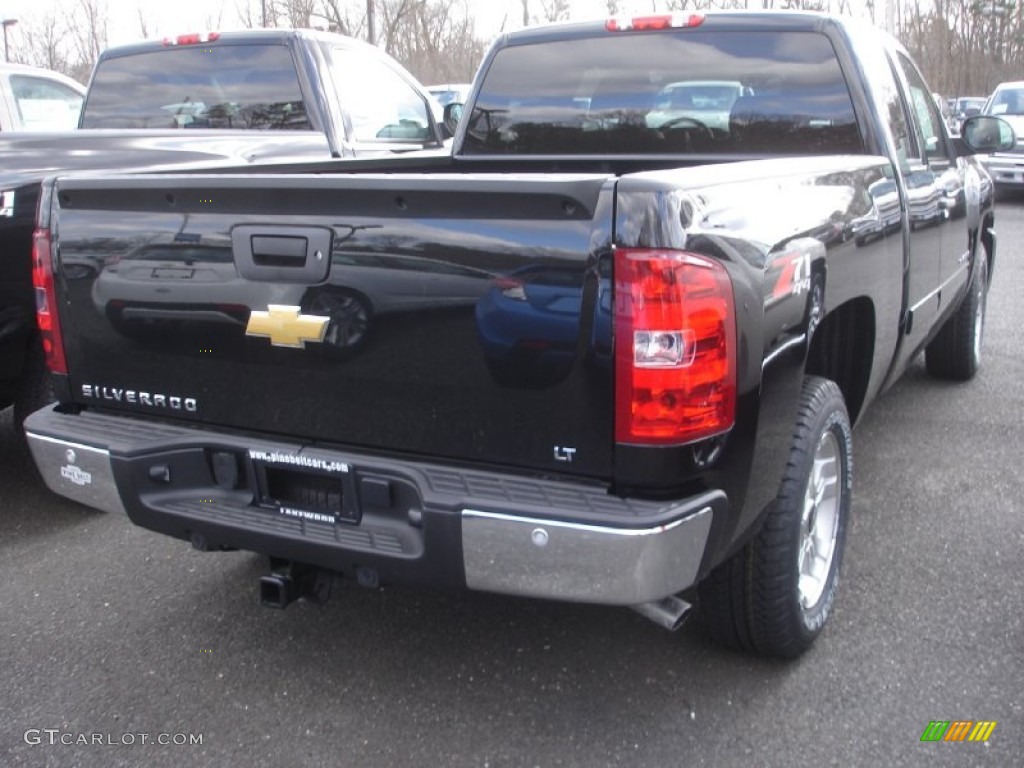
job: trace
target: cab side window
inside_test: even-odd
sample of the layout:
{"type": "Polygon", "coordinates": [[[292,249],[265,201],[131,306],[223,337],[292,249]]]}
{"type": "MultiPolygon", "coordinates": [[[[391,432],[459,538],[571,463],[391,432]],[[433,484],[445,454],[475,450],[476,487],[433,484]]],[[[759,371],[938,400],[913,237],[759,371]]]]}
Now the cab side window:
{"type": "Polygon", "coordinates": [[[924,161],[948,160],[949,156],[938,106],[913,63],[900,53],[897,60],[906,78],[911,98],[912,119],[918,131],[925,153],[924,161]]]}
{"type": "Polygon", "coordinates": [[[381,62],[370,60],[363,54],[338,47],[331,49],[332,70],[341,101],[350,118],[352,138],[358,142],[384,142],[397,140],[421,142],[431,137],[431,124],[427,104],[423,97],[396,72],[381,62]]]}

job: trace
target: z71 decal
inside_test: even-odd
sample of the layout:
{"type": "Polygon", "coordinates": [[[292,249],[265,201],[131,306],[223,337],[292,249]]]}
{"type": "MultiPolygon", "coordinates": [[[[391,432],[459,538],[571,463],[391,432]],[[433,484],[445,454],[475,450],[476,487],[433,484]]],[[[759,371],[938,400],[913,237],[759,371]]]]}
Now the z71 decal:
{"type": "Polygon", "coordinates": [[[783,264],[782,271],[775,283],[772,292],[772,300],[779,300],[791,295],[800,295],[810,290],[811,260],[808,253],[791,253],[782,256],[783,264]]]}

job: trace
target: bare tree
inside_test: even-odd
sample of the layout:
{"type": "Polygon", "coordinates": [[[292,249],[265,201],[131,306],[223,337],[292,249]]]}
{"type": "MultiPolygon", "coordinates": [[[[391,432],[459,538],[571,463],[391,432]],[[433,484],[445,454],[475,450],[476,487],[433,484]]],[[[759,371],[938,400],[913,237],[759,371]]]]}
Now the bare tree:
{"type": "Polygon", "coordinates": [[[283,5],[282,12],[283,20],[286,26],[294,28],[309,28],[313,26],[313,20],[317,10],[317,0],[288,0],[283,5]]]}
{"type": "Polygon", "coordinates": [[[204,20],[204,30],[221,30],[223,26],[224,3],[220,1],[216,8],[216,12],[207,14],[204,20]]]}
{"type": "Polygon", "coordinates": [[[108,15],[106,0],[79,0],[71,15],[72,20],[71,35],[77,60],[72,66],[72,75],[81,81],[86,81],[101,51],[108,47],[108,15]]]}
{"type": "Polygon", "coordinates": [[[1024,23],[1021,4],[1013,0],[904,0],[895,10],[894,31],[915,57],[931,87],[946,95],[988,95],[1000,81],[1018,78],[1024,66],[1024,23]]]}
{"type": "Polygon", "coordinates": [[[148,39],[151,37],[149,28],[147,22],[146,16],[141,7],[137,7],[137,13],[140,31],[140,36],[144,39],[148,39]]]}
{"type": "Polygon", "coordinates": [[[380,12],[381,28],[379,32],[379,44],[386,50],[390,52],[401,46],[402,41],[398,39],[399,33],[404,34],[406,26],[411,26],[410,21],[429,4],[426,0],[377,0],[377,5],[380,12]]]}
{"type": "Polygon", "coordinates": [[[385,21],[381,45],[423,82],[462,82],[470,80],[483,55],[485,43],[478,38],[473,20],[470,16],[464,0],[407,0],[403,3],[394,0],[382,2],[382,15],[385,21]]]}
{"type": "Polygon", "coordinates": [[[53,9],[40,16],[30,16],[21,20],[18,25],[20,33],[19,43],[12,58],[16,61],[46,68],[76,77],[75,63],[68,55],[70,47],[70,31],[65,19],[53,9]]]}
{"type": "Polygon", "coordinates": [[[549,22],[565,21],[569,19],[571,14],[571,9],[569,0],[541,0],[542,12],[542,20],[549,22]]]}
{"type": "Polygon", "coordinates": [[[244,28],[256,28],[263,27],[272,28],[282,26],[288,15],[289,0],[240,0],[240,4],[236,6],[238,16],[244,28]]]}
{"type": "Polygon", "coordinates": [[[369,1],[354,8],[351,3],[343,0],[320,0],[316,17],[323,22],[328,30],[354,37],[362,37],[365,31],[368,41],[370,37],[368,29],[366,12],[369,8],[369,1]]]}

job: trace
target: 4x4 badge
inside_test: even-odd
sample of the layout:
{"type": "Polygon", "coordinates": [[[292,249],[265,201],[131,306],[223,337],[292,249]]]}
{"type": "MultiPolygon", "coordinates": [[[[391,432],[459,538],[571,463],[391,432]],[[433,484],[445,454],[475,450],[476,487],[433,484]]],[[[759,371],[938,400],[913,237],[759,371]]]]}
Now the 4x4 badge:
{"type": "Polygon", "coordinates": [[[272,345],[295,348],[304,348],[307,342],[322,342],[326,333],[330,318],[321,316],[300,314],[301,308],[297,306],[279,305],[268,305],[268,311],[252,311],[246,329],[246,335],[269,338],[272,345]]]}

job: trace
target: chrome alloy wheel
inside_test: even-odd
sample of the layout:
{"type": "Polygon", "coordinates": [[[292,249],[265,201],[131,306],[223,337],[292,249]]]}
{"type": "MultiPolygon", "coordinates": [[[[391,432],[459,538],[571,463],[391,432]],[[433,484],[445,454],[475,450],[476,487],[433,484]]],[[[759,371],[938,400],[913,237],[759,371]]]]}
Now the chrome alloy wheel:
{"type": "Polygon", "coordinates": [[[839,442],[831,430],[827,430],[821,437],[815,452],[812,469],[805,491],[802,515],[800,548],[798,558],[799,594],[802,607],[807,611],[816,605],[821,598],[826,586],[836,550],[837,535],[839,527],[841,491],[843,484],[839,442]]]}

